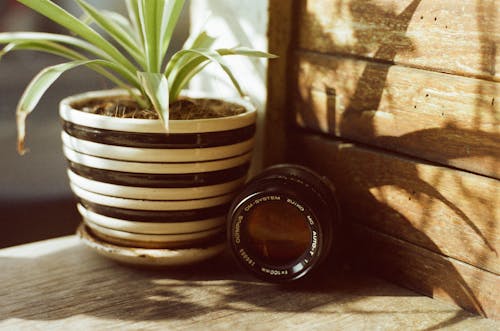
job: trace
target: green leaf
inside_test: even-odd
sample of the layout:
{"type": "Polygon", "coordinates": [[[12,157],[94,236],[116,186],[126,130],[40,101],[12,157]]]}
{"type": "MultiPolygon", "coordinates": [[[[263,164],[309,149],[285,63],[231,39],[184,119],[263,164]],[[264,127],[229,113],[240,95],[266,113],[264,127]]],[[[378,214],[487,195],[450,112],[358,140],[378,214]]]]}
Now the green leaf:
{"type": "MultiPolygon", "coordinates": [[[[42,43],[50,43],[55,42],[65,44],[76,47],[93,54],[104,59],[107,59],[107,55],[99,49],[95,47],[91,44],[80,39],[68,36],[48,33],[28,32],[11,32],[7,33],[0,33],[0,44],[7,43],[38,43],[41,49],[36,49],[42,51],[42,43]]],[[[118,65],[113,70],[120,75],[133,85],[139,88],[139,83],[136,77],[124,68],[118,65]]],[[[75,58],[67,57],[71,59],[77,59],[75,56],[75,58]]],[[[112,81],[116,82],[115,80],[111,79],[112,81]]],[[[61,55],[60,53],[55,55],[61,55]]],[[[105,76],[109,78],[111,77],[105,76]]]]}
{"type": "Polygon", "coordinates": [[[160,40],[161,36],[159,27],[161,26],[160,15],[163,11],[165,0],[138,0],[139,17],[144,43],[144,51],[146,58],[146,68],[148,72],[155,73],[159,73],[161,68],[160,49],[160,40]]]}
{"type": "Polygon", "coordinates": [[[113,21],[123,29],[134,41],[137,47],[141,50],[141,54],[143,54],[142,47],[142,41],[137,32],[134,25],[124,16],[118,13],[112,11],[106,10],[99,11],[106,17],[113,21]]]}
{"type": "Polygon", "coordinates": [[[187,62],[183,65],[178,68],[176,68],[175,75],[173,74],[167,78],[170,83],[170,99],[173,100],[177,99],[181,91],[189,82],[194,76],[207,66],[211,62],[207,57],[197,56],[192,58],[187,62]]]}
{"type": "Polygon", "coordinates": [[[46,68],[36,75],[25,90],[19,101],[16,112],[17,125],[18,129],[18,151],[21,155],[25,153],[24,143],[25,139],[25,122],[26,118],[34,109],[47,90],[60,76],[60,75],[69,70],[84,65],[88,65],[97,64],[113,68],[117,65],[112,62],[101,60],[79,60],[52,66],[46,68]]]}
{"type": "Polygon", "coordinates": [[[185,0],[169,0],[164,7],[161,19],[161,34],[160,38],[161,42],[160,58],[163,59],[169,47],[175,26],[176,26],[184,5],[185,0]]]}
{"type": "Polygon", "coordinates": [[[113,20],[109,14],[102,13],[98,10],[83,0],[76,0],[80,6],[89,16],[93,20],[108,34],[114,39],[143,67],[145,66],[143,59],[142,49],[141,51],[137,46],[136,41],[132,35],[130,35],[130,31],[128,32],[122,28],[122,26],[118,24],[113,20]]]}
{"type": "MultiPolygon", "coordinates": [[[[13,42],[9,44],[0,51],[0,58],[9,52],[21,50],[39,51],[59,56],[71,60],[89,60],[88,58],[77,52],[71,49],[53,42],[42,40],[28,41],[20,40],[22,41],[13,42]]],[[[114,75],[99,65],[89,65],[90,68],[103,76],[107,78],[118,86],[127,89],[129,87],[122,81],[114,75]]]]}
{"type": "Polygon", "coordinates": [[[244,47],[235,47],[237,48],[212,50],[196,49],[185,49],[176,53],[172,58],[167,67],[170,71],[167,76],[170,83],[170,96],[171,100],[175,100],[178,96],[180,92],[189,82],[192,78],[202,70],[207,65],[209,61],[218,63],[231,80],[233,84],[240,94],[244,95],[239,85],[231,71],[228,67],[222,60],[222,56],[233,55],[241,55],[249,57],[272,58],[276,57],[275,55],[259,51],[244,47]]]}
{"type": "Polygon", "coordinates": [[[157,73],[141,72],[137,73],[139,79],[146,94],[152,105],[159,115],[168,133],[169,109],[169,89],[168,82],[164,75],[157,73]]]}
{"type": "Polygon", "coordinates": [[[29,40],[28,41],[23,40],[19,41],[11,42],[0,51],[0,58],[9,52],[21,50],[27,50],[40,51],[48,53],[75,60],[79,59],[80,60],[86,59],[86,57],[75,51],[71,49],[50,41],[41,41],[37,40],[33,41],[29,40]]]}
{"type": "Polygon", "coordinates": [[[203,58],[219,65],[220,67],[228,76],[240,95],[245,96],[239,84],[230,69],[225,62],[222,56],[216,50],[202,49],[187,49],[177,52],[179,57],[185,54],[195,54],[196,56],[178,70],[173,70],[168,78],[170,83],[171,100],[175,100],[182,89],[188,81],[186,78],[191,76],[192,78],[191,72],[197,68],[199,64],[196,62],[203,58]]]}
{"type": "Polygon", "coordinates": [[[133,75],[136,69],[134,65],[114,46],[86,24],[49,0],[16,0],[21,3],[69,30],[85,39],[96,47],[101,49],[106,55],[105,60],[113,60],[121,65],[124,69],[129,71],[133,75]]]}
{"type": "Polygon", "coordinates": [[[217,49],[217,52],[221,55],[225,56],[226,55],[240,55],[250,57],[267,58],[271,59],[276,58],[279,56],[265,52],[259,51],[246,47],[236,47],[234,48],[227,48],[217,49]]]}
{"type": "MultiPolygon", "coordinates": [[[[211,36],[205,31],[201,31],[201,32],[197,34],[193,34],[192,37],[188,38],[183,47],[183,49],[209,49],[213,45],[216,40],[217,39],[211,36]]],[[[166,77],[170,77],[171,73],[174,68],[180,68],[195,57],[199,55],[187,52],[176,52],[168,62],[166,67],[165,74],[166,77]]]]}
{"type": "Polygon", "coordinates": [[[92,24],[93,20],[88,14],[85,13],[81,15],[78,19],[85,24],[90,25],[92,24]]]}
{"type": "Polygon", "coordinates": [[[189,82],[193,77],[204,69],[211,62],[204,58],[197,58],[199,59],[194,59],[187,65],[181,70],[176,80],[170,89],[170,96],[171,100],[176,100],[182,90],[189,82]]]}
{"type": "Polygon", "coordinates": [[[116,12],[108,10],[103,10],[99,9],[99,12],[105,17],[106,17],[122,28],[125,32],[131,36],[134,34],[133,27],[128,19],[124,16],[116,12]]]}
{"type": "Polygon", "coordinates": [[[105,52],[91,44],[83,40],[70,36],[49,33],[37,32],[7,32],[3,33],[0,33],[0,44],[4,44],[14,42],[28,41],[39,42],[45,41],[52,42],[56,42],[72,46],[88,52],[93,54],[99,57],[103,58],[107,56],[105,52]]]}
{"type": "Polygon", "coordinates": [[[194,37],[191,36],[187,39],[182,48],[185,49],[210,49],[214,43],[214,42],[218,39],[210,35],[204,30],[203,30],[196,34],[193,35],[194,37]]]}
{"type": "Polygon", "coordinates": [[[136,35],[136,39],[139,40],[140,44],[143,48],[145,43],[143,38],[144,34],[143,34],[139,11],[139,4],[138,0],[126,0],[126,5],[129,18],[132,23],[133,29],[136,35]]]}

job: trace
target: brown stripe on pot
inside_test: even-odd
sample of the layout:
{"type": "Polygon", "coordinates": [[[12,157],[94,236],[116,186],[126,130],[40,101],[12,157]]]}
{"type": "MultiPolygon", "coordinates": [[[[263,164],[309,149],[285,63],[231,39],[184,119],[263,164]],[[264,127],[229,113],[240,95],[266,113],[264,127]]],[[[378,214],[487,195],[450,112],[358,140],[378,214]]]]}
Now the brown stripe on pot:
{"type": "Polygon", "coordinates": [[[106,183],[129,186],[151,188],[183,188],[214,185],[224,183],[236,180],[246,176],[248,170],[249,164],[245,164],[240,166],[224,170],[203,173],[185,174],[168,174],[132,173],[117,171],[98,169],[88,167],[69,161],[69,167],[73,173],[86,178],[106,183]]]}
{"type": "Polygon", "coordinates": [[[249,140],[254,136],[256,127],[253,125],[231,130],[213,132],[197,133],[179,133],[175,134],[155,133],[142,133],[108,130],[79,125],[67,121],[63,121],[63,130],[69,135],[79,139],[109,145],[143,148],[164,149],[186,149],[216,147],[235,144],[249,140]]]}
{"type": "Polygon", "coordinates": [[[107,206],[80,198],[79,199],[80,203],[88,210],[97,214],[113,218],[135,222],[156,223],[178,223],[193,222],[201,220],[210,219],[226,214],[229,208],[229,204],[225,204],[211,207],[185,210],[172,210],[168,211],[160,210],[140,210],[107,206]]]}

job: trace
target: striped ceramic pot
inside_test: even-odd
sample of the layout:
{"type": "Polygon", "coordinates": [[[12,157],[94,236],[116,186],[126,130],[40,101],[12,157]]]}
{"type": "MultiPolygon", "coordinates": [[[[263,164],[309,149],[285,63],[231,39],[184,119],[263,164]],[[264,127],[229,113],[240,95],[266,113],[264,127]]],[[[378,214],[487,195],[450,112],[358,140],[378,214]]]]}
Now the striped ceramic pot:
{"type": "MultiPolygon", "coordinates": [[[[86,93],[64,99],[59,106],[63,125],[62,137],[64,153],[68,162],[68,173],[71,187],[78,199],[78,209],[88,232],[105,242],[126,247],[138,247],[150,249],[175,249],[199,247],[218,240],[225,228],[225,215],[234,194],[245,181],[251,158],[255,130],[256,110],[251,104],[243,100],[227,100],[245,106],[246,112],[239,115],[213,119],[187,120],[170,120],[170,133],[166,134],[159,120],[119,118],[93,114],[74,109],[72,105],[90,99],[123,95],[123,91],[111,90],[86,93]]],[[[211,97],[207,95],[187,95],[191,97],[211,97]]]]}

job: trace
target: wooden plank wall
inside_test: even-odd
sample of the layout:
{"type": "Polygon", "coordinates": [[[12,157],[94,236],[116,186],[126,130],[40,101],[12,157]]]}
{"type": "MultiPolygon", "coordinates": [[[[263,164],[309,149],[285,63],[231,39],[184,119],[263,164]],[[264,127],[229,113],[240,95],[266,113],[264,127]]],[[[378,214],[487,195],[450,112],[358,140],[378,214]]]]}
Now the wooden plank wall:
{"type": "Polygon", "coordinates": [[[287,115],[288,93],[288,76],[291,57],[288,52],[291,48],[292,37],[294,34],[294,10],[296,5],[295,1],[269,0],[269,9],[268,36],[269,52],[275,54],[279,55],[279,58],[268,62],[268,72],[267,85],[268,93],[267,108],[264,133],[266,143],[263,147],[263,161],[265,165],[275,164],[285,160],[286,132],[289,122],[285,120],[287,115]]]}
{"type": "MultiPolygon", "coordinates": [[[[500,204],[500,76],[497,69],[500,57],[500,7],[492,0],[441,1],[424,0],[295,0],[291,31],[295,39],[289,40],[279,55],[285,57],[286,73],[270,70],[268,82],[287,85],[286,92],[270,90],[269,100],[277,95],[282,104],[267,110],[272,116],[267,141],[271,141],[278,123],[289,123],[282,143],[269,143],[272,150],[289,150],[287,160],[305,164],[330,177],[337,185],[346,223],[354,244],[351,248],[360,264],[389,279],[428,295],[449,300],[465,308],[493,318],[500,318],[500,204]]],[[[277,35],[276,28],[270,27],[270,37],[277,35]]]]}

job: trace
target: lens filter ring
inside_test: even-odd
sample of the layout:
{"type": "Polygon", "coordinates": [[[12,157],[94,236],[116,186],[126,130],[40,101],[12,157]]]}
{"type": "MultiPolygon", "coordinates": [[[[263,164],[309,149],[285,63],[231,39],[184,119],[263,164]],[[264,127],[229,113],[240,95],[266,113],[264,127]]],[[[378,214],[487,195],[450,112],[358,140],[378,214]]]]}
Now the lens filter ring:
{"type": "Polygon", "coordinates": [[[235,209],[231,216],[232,221],[228,230],[228,235],[232,251],[237,261],[246,269],[259,278],[269,281],[278,282],[291,281],[302,277],[321,260],[324,247],[324,230],[315,214],[309,206],[289,192],[269,192],[265,191],[247,196],[235,209]]]}

